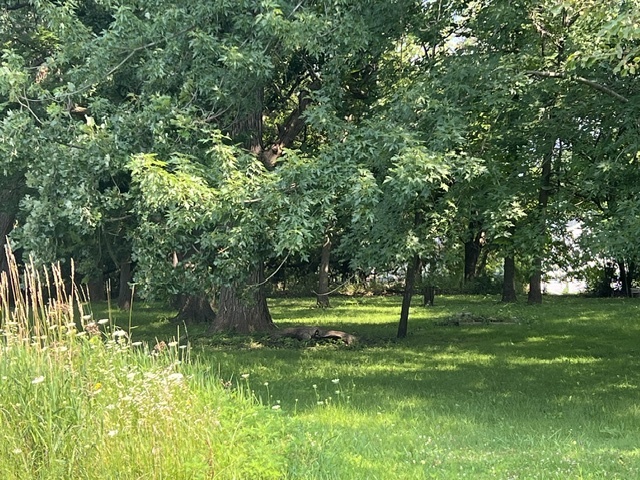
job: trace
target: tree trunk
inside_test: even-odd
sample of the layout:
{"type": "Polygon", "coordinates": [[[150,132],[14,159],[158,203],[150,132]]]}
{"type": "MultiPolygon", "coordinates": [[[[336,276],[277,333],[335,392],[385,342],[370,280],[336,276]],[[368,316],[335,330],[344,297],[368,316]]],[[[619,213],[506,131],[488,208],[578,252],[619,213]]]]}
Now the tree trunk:
{"type": "Polygon", "coordinates": [[[476,277],[478,270],[478,263],[482,249],[482,242],[483,232],[478,230],[478,222],[470,222],[469,231],[471,238],[464,243],[465,250],[464,279],[465,283],[471,282],[476,277]]]}
{"type": "Polygon", "coordinates": [[[331,239],[328,233],[325,237],[324,242],[322,247],[320,268],[319,271],[319,277],[317,299],[317,306],[321,308],[328,308],[330,305],[328,293],[329,291],[329,268],[331,248],[331,239]]]}
{"type": "Polygon", "coordinates": [[[620,295],[625,296],[627,296],[626,291],[627,277],[625,265],[624,260],[618,259],[617,261],[619,272],[620,295]]]}
{"type": "MultiPolygon", "coordinates": [[[[237,120],[230,126],[230,134],[234,141],[239,142],[260,160],[267,170],[273,170],[286,148],[290,147],[298,135],[303,131],[305,124],[304,112],[311,102],[311,97],[308,91],[303,90],[299,93],[297,106],[288,116],[283,125],[278,125],[278,137],[265,149],[263,140],[264,88],[258,85],[251,94],[253,101],[251,109],[237,116],[237,120]]],[[[241,333],[268,330],[275,328],[269,311],[263,286],[263,266],[260,262],[250,275],[248,287],[243,288],[240,284],[219,289],[218,313],[210,328],[211,332],[229,330],[241,333]]],[[[315,82],[308,86],[310,90],[316,90],[321,86],[315,82]]],[[[261,263],[263,258],[257,258],[261,263]]]]}
{"type": "Polygon", "coordinates": [[[534,260],[534,271],[530,277],[528,297],[528,304],[542,304],[542,261],[539,257],[534,260]]]}
{"type": "Polygon", "coordinates": [[[13,227],[15,219],[15,215],[8,213],[0,212],[0,272],[5,272],[8,274],[9,269],[9,265],[8,260],[6,255],[5,246],[7,238],[13,227]]]}
{"type": "Polygon", "coordinates": [[[23,172],[19,172],[11,174],[6,173],[0,179],[0,272],[9,272],[9,261],[6,255],[5,248],[7,237],[13,229],[17,214],[19,210],[19,203],[22,199],[26,188],[26,180],[23,172]]]}
{"type": "Polygon", "coordinates": [[[102,301],[106,300],[106,293],[103,273],[101,271],[98,276],[90,279],[87,283],[88,294],[91,301],[102,301]]]}
{"type": "Polygon", "coordinates": [[[484,246],[481,250],[480,255],[477,266],[476,267],[476,274],[475,272],[476,277],[484,274],[486,270],[486,267],[489,255],[489,248],[484,246]]]}
{"type": "Polygon", "coordinates": [[[240,333],[250,333],[275,329],[269,310],[263,285],[264,277],[261,264],[255,268],[249,279],[247,287],[231,286],[220,288],[218,313],[210,327],[210,332],[229,331],[240,333]]]}
{"type": "MultiPolygon", "coordinates": [[[[15,215],[11,213],[0,212],[0,279],[2,272],[6,274],[8,280],[10,277],[10,260],[7,255],[7,238],[13,228],[15,220],[15,215]]],[[[9,281],[7,286],[9,302],[12,303],[15,297],[14,292],[14,282],[9,281]]]]}
{"type": "Polygon", "coordinates": [[[120,263],[119,291],[118,298],[118,305],[120,309],[127,310],[131,308],[132,292],[130,284],[132,280],[131,267],[131,260],[127,260],[120,263]]]}
{"type": "Polygon", "coordinates": [[[187,295],[181,298],[182,301],[180,306],[179,311],[172,321],[175,323],[183,323],[190,325],[200,323],[209,323],[215,321],[216,315],[211,306],[210,302],[205,296],[187,295]]]}
{"type": "Polygon", "coordinates": [[[617,262],[619,270],[619,276],[621,291],[621,295],[627,297],[631,297],[632,271],[632,262],[631,264],[624,259],[618,259],[617,262]]]}
{"type": "Polygon", "coordinates": [[[397,335],[398,338],[405,338],[408,330],[408,320],[410,307],[415,284],[420,264],[420,257],[417,255],[408,263],[405,284],[405,286],[397,335]]]}
{"type": "MultiPolygon", "coordinates": [[[[218,314],[209,326],[209,332],[230,331],[241,333],[269,330],[275,328],[270,315],[262,282],[264,281],[262,257],[251,273],[246,285],[236,284],[220,288],[218,300],[218,314]]],[[[276,162],[282,153],[282,147],[275,144],[272,148],[264,149],[262,145],[263,121],[263,88],[257,88],[254,93],[255,97],[252,110],[247,112],[235,122],[231,129],[231,135],[234,140],[242,142],[245,148],[253,153],[264,165],[269,170],[275,168],[276,162]]]]}
{"type": "Polygon", "coordinates": [[[515,261],[513,256],[505,256],[504,261],[504,275],[503,279],[502,302],[516,302],[517,299],[515,285],[515,280],[516,272],[515,261]]]}
{"type": "Polygon", "coordinates": [[[435,294],[435,287],[431,285],[428,285],[423,288],[423,306],[434,306],[435,294]]]}
{"type": "MultiPolygon", "coordinates": [[[[550,195],[553,151],[553,147],[546,156],[544,156],[542,164],[541,183],[539,191],[538,206],[539,222],[540,222],[538,235],[541,241],[537,249],[544,249],[542,242],[546,234],[546,211],[548,204],[550,195]]],[[[541,287],[542,275],[542,252],[538,251],[533,261],[533,273],[531,274],[528,298],[528,304],[542,304],[542,291],[541,287]]]]}

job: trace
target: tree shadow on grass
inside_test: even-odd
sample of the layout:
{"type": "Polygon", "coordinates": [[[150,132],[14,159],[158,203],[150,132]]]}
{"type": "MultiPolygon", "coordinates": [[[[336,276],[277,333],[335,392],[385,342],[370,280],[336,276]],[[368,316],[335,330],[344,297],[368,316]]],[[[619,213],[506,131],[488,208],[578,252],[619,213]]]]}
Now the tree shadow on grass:
{"type": "Polygon", "coordinates": [[[309,342],[269,343],[264,336],[204,338],[194,343],[193,356],[198,359],[198,368],[206,368],[239,390],[249,391],[266,406],[278,406],[277,413],[292,417],[288,428],[301,428],[305,439],[295,448],[308,448],[311,459],[319,455],[312,442],[324,443],[330,461],[350,463],[362,474],[370,464],[372,478],[378,470],[378,462],[404,463],[408,451],[434,468],[440,461],[453,458],[465,469],[486,468],[496,463],[514,463],[517,472],[524,467],[519,458],[531,454],[528,479],[542,471],[555,472],[575,461],[590,464],[594,472],[625,471],[629,465],[620,463],[635,459],[640,429],[640,408],[637,403],[640,381],[639,329],[632,311],[634,304],[614,302],[597,303],[558,299],[542,307],[500,305],[490,298],[470,303],[458,298],[429,309],[412,308],[409,336],[402,340],[394,339],[400,299],[386,299],[382,306],[366,299],[354,307],[343,302],[326,311],[298,304],[276,305],[273,310],[277,325],[321,324],[359,335],[360,341],[354,345],[309,342]],[[485,315],[515,316],[519,323],[458,326],[440,326],[441,320],[462,310],[485,315]],[[425,439],[434,441],[425,447],[425,439]]]}
{"type": "MultiPolygon", "coordinates": [[[[282,327],[304,324],[321,324],[357,335],[360,341],[348,347],[339,342],[322,343],[290,341],[274,343],[264,336],[237,337],[233,335],[199,338],[199,326],[189,328],[193,340],[193,355],[220,374],[223,380],[241,381],[240,375],[249,373],[248,379],[242,379],[265,404],[278,401],[284,412],[312,412],[332,402],[366,415],[375,415],[383,411],[409,417],[413,415],[467,417],[471,423],[489,425],[501,422],[513,422],[519,425],[542,423],[564,425],[568,428],[583,424],[605,432],[623,432],[631,426],[640,430],[639,409],[636,405],[640,379],[640,357],[637,345],[640,330],[629,310],[637,308],[637,304],[617,301],[594,302],[577,299],[554,299],[541,308],[497,304],[492,298],[470,302],[456,297],[432,308],[413,307],[409,336],[401,341],[394,339],[399,298],[370,299],[337,300],[331,310],[315,309],[311,301],[301,305],[299,300],[284,300],[273,307],[275,321],[282,327]],[[462,310],[486,314],[515,315],[521,322],[514,324],[459,326],[438,326],[439,320],[462,310]]],[[[176,326],[168,323],[167,311],[159,307],[147,306],[135,312],[133,336],[140,340],[166,339],[176,335],[176,326]]],[[[123,328],[128,323],[128,313],[122,312],[116,321],[123,328]]]]}
{"type": "Polygon", "coordinates": [[[593,326],[585,332],[574,326],[514,325],[459,327],[438,327],[432,323],[403,341],[385,338],[385,333],[396,323],[380,324],[345,323],[340,325],[345,331],[364,332],[361,342],[353,347],[336,344],[299,344],[297,348],[268,347],[227,351],[222,356],[205,347],[200,354],[220,364],[222,373],[229,375],[238,369],[251,373],[252,384],[262,399],[268,394],[263,384],[268,383],[269,400],[277,400],[290,411],[295,407],[298,413],[318,409],[318,403],[341,402],[365,415],[375,415],[382,411],[397,411],[399,415],[445,415],[465,416],[475,423],[513,422],[534,425],[540,422],[574,427],[582,423],[601,430],[618,431],[611,423],[620,422],[640,427],[640,418],[635,407],[640,379],[640,361],[635,344],[623,330],[609,326],[604,331],[593,326]]]}

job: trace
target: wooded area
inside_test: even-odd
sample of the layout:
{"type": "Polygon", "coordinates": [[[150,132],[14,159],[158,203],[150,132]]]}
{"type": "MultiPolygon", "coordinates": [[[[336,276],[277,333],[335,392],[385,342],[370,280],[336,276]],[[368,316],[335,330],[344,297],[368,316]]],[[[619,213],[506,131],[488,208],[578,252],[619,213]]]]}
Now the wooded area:
{"type": "Polygon", "coordinates": [[[265,288],[288,268],[317,275],[318,305],[328,306],[330,286],[354,277],[401,272],[407,279],[398,336],[405,336],[412,289],[455,283],[470,286],[498,270],[504,273],[500,288],[504,301],[516,300],[518,283],[528,283],[528,302],[542,303],[541,280],[548,270],[570,271],[588,280],[596,293],[631,295],[637,273],[640,230],[639,164],[640,96],[640,2],[636,0],[453,1],[437,0],[300,0],[156,2],[99,0],[44,1],[4,0],[0,5],[1,66],[0,71],[0,238],[8,236],[22,259],[42,263],[75,261],[77,274],[96,300],[104,295],[104,281],[111,279],[123,308],[135,293],[177,304],[183,320],[211,322],[211,330],[255,331],[273,328],[265,288]],[[580,225],[581,236],[572,236],[567,225],[580,225]]]}

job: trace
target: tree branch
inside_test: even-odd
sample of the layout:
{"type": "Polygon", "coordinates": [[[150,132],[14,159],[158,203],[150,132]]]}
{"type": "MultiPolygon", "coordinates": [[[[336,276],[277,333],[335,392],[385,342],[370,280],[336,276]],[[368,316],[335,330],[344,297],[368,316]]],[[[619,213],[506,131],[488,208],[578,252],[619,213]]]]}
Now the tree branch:
{"type": "MultiPolygon", "coordinates": [[[[83,92],[93,87],[97,84],[110,76],[120,69],[124,65],[136,54],[141,51],[146,50],[170,39],[176,38],[193,29],[195,26],[191,26],[172,35],[134,48],[116,65],[103,74],[98,79],[94,79],[74,91],[67,92],[59,97],[62,98],[70,98],[83,92]]],[[[41,99],[29,99],[29,101],[38,102],[49,101],[50,99],[43,100],[41,99]]]]}
{"type": "MultiPolygon", "coordinates": [[[[261,151],[259,157],[266,168],[270,170],[274,168],[278,159],[283,153],[283,149],[289,147],[305,126],[304,112],[311,103],[311,99],[309,91],[303,90],[300,94],[297,108],[290,113],[283,125],[278,127],[278,139],[268,148],[261,151]]],[[[317,90],[320,86],[318,82],[314,82],[310,85],[308,90],[317,90]]]]}
{"type": "Polygon", "coordinates": [[[592,80],[579,76],[572,76],[562,72],[542,71],[530,70],[523,72],[527,75],[545,78],[555,78],[570,79],[588,86],[613,97],[625,103],[629,103],[629,99],[618,93],[606,86],[592,80]]]}

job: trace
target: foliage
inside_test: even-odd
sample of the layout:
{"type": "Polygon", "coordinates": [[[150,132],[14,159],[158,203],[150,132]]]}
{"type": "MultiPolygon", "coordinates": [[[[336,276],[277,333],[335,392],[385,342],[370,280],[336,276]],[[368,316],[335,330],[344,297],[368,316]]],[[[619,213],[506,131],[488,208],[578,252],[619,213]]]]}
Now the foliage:
{"type": "MultiPolygon", "coordinates": [[[[337,191],[331,165],[292,149],[303,145],[291,136],[312,91],[319,104],[348,106],[345,90],[361,90],[369,80],[358,73],[382,54],[404,27],[396,18],[406,1],[389,10],[386,2],[373,2],[362,16],[351,2],[323,2],[307,5],[285,2],[241,3],[231,10],[224,1],[182,6],[162,2],[145,6],[93,2],[81,5],[38,3],[3,12],[17,25],[35,23],[44,34],[45,59],[4,32],[11,48],[6,51],[2,86],[7,120],[16,117],[20,122],[5,123],[3,138],[11,139],[21,129],[29,140],[20,146],[10,139],[6,145],[5,168],[26,170],[30,193],[21,202],[25,216],[14,236],[20,245],[35,253],[40,262],[72,256],[90,264],[83,271],[100,270],[104,250],[117,260],[134,254],[141,286],[159,294],[208,292],[213,284],[237,283],[256,265],[272,256],[302,253],[321,238],[323,226],[330,223],[337,191]],[[276,172],[264,172],[257,159],[291,147],[276,172]],[[186,210],[201,201],[206,188],[212,190],[201,209],[186,210]],[[174,254],[181,258],[178,270],[169,259],[174,254]],[[36,145],[37,163],[29,161],[36,145]]],[[[354,98],[351,110],[362,109],[363,102],[354,98]]]]}
{"type": "Polygon", "coordinates": [[[586,233],[577,244],[590,257],[637,259],[636,189],[638,150],[637,72],[638,56],[637,1],[594,2],[556,1],[532,2],[388,1],[238,2],[220,0],[182,5],[164,1],[148,4],[103,1],[15,3],[1,9],[0,40],[3,46],[0,82],[0,163],[3,186],[16,192],[15,200],[2,207],[18,220],[11,239],[41,263],[75,258],[80,277],[97,280],[133,259],[141,292],[163,299],[176,294],[211,295],[216,287],[241,284],[257,267],[310,257],[327,234],[335,239],[334,255],[353,272],[402,268],[416,254],[438,274],[456,276],[465,241],[479,233],[493,256],[515,256],[527,275],[553,265],[577,267],[584,258],[561,246],[568,221],[580,220],[586,233]]]}

